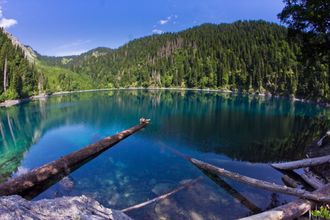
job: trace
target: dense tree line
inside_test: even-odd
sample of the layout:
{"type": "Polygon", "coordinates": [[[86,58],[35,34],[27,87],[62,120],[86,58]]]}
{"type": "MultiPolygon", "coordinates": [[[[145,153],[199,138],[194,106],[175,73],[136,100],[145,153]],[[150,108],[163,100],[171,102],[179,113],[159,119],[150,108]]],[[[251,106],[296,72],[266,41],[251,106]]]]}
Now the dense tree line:
{"type": "Polygon", "coordinates": [[[298,94],[303,95],[312,92],[313,95],[317,97],[326,97],[329,101],[329,91],[330,79],[329,75],[330,69],[330,2],[327,0],[320,0],[316,1],[312,0],[283,0],[285,6],[282,11],[278,16],[282,23],[286,24],[288,28],[288,38],[300,44],[302,53],[299,60],[302,65],[302,70],[301,79],[302,83],[298,84],[298,94]]]}
{"type": "Polygon", "coordinates": [[[167,33],[160,35],[155,35],[135,40],[115,50],[111,50],[104,48],[97,49],[78,56],[55,58],[48,57],[40,58],[49,65],[57,65],[68,68],[75,72],[87,74],[100,87],[178,87],[201,88],[213,88],[228,89],[245,92],[268,92],[281,95],[296,95],[306,98],[329,100],[330,96],[329,87],[329,73],[327,63],[317,60],[307,67],[302,60],[302,44],[297,40],[287,38],[288,31],[285,27],[263,21],[241,21],[230,24],[206,24],[177,33],[167,33]]]}
{"type": "Polygon", "coordinates": [[[21,47],[13,44],[12,40],[8,34],[4,30],[0,28],[0,100],[21,98],[35,94],[38,89],[38,81],[39,76],[35,67],[34,64],[30,63],[26,58],[24,52],[21,47]]]}
{"type": "Polygon", "coordinates": [[[330,101],[329,50],[323,47],[322,52],[316,52],[306,47],[305,35],[288,38],[288,28],[263,21],[239,21],[231,24],[206,24],[177,33],[167,33],[160,35],[154,35],[134,40],[115,50],[107,48],[97,48],[79,56],[59,57],[47,57],[39,55],[35,65],[27,60],[21,47],[13,45],[12,40],[2,29],[0,33],[0,88],[1,100],[25,97],[44,91],[55,91],[113,87],[175,87],[228,89],[244,92],[267,92],[280,95],[293,95],[305,98],[330,101]]]}

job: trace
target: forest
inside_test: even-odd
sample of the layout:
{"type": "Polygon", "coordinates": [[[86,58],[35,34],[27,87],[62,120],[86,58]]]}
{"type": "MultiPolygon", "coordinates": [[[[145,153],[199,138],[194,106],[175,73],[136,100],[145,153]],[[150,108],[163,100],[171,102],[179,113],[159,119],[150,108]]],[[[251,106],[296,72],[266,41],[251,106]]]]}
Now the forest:
{"type": "Polygon", "coordinates": [[[12,38],[7,32],[0,28],[0,100],[14,99],[23,97],[27,97],[35,94],[38,90],[38,82],[42,81],[41,76],[37,72],[36,67],[33,62],[29,61],[25,53],[21,47],[15,44],[12,38]]]}
{"type": "Polygon", "coordinates": [[[288,96],[323,101],[330,101],[329,74],[329,55],[313,56],[313,59],[306,59],[303,42],[297,38],[288,37],[290,33],[286,27],[264,21],[257,21],[240,21],[229,24],[205,24],[177,33],[156,34],[134,40],[116,49],[102,48],[97,48],[77,56],[59,57],[48,57],[37,54],[36,64],[28,64],[19,48],[12,46],[4,34],[1,34],[1,40],[6,44],[1,43],[0,68],[1,80],[4,80],[4,62],[7,58],[8,91],[4,89],[3,82],[0,86],[2,97],[8,98],[21,97],[42,91],[49,92],[95,88],[142,87],[148,88],[155,87],[205,88],[229,90],[245,93],[270,93],[274,95],[288,96]]]}

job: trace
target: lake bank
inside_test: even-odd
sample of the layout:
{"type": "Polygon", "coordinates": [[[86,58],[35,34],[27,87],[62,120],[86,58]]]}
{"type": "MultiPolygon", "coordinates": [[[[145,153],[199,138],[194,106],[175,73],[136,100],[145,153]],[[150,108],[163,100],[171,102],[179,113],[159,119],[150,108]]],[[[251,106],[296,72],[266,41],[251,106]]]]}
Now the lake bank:
{"type": "Polygon", "coordinates": [[[287,98],[295,102],[300,102],[314,104],[322,106],[330,109],[330,103],[326,102],[318,101],[307,99],[292,97],[282,96],[274,94],[268,92],[264,93],[253,92],[255,93],[240,92],[234,91],[227,89],[209,89],[187,88],[179,88],[181,87],[175,88],[176,87],[171,88],[159,87],[161,88],[153,87],[146,88],[142,87],[129,87],[127,88],[115,88],[93,89],[85,90],[67,91],[63,91],[46,94],[46,93],[21,99],[11,100],[7,100],[0,103],[0,108],[3,107],[7,108],[13,106],[31,101],[43,99],[47,98],[51,96],[56,96],[70,94],[78,93],[93,92],[105,91],[128,90],[158,90],[181,91],[191,91],[212,92],[223,93],[240,94],[252,96],[268,97],[283,98],[287,98]]]}

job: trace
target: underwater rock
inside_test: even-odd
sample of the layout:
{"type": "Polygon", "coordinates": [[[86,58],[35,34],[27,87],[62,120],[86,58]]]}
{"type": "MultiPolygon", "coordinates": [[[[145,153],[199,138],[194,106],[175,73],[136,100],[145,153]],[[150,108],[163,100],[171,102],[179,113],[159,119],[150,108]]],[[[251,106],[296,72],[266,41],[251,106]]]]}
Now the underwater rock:
{"type": "Polygon", "coordinates": [[[59,183],[64,189],[68,190],[73,188],[74,186],[74,182],[71,178],[67,176],[68,177],[64,177],[59,183]]]}
{"type": "Polygon", "coordinates": [[[173,187],[173,185],[168,183],[160,183],[156,185],[152,188],[152,192],[156,194],[157,195],[161,195],[170,191],[173,187]]]}
{"type": "Polygon", "coordinates": [[[14,219],[18,220],[29,219],[41,219],[39,220],[48,219],[95,219],[99,220],[103,219],[120,220],[130,220],[132,219],[120,211],[114,210],[107,208],[103,207],[100,203],[93,199],[89,198],[85,196],[69,197],[64,197],[53,199],[45,199],[37,201],[30,201],[26,200],[19,196],[15,195],[16,196],[0,197],[0,219],[5,220],[9,220],[14,219]]]}

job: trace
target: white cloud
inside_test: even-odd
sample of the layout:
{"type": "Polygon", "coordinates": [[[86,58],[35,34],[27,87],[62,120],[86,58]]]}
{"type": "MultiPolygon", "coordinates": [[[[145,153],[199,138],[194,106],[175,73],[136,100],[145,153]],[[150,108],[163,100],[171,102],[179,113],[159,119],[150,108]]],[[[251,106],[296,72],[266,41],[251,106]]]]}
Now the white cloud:
{"type": "Polygon", "coordinates": [[[159,29],[153,29],[152,32],[154,34],[161,34],[165,32],[159,29]]]}
{"type": "Polygon", "coordinates": [[[161,20],[158,22],[162,25],[166,24],[166,22],[167,24],[169,20],[161,20]]]}
{"type": "MultiPolygon", "coordinates": [[[[17,24],[18,23],[17,20],[13,19],[8,19],[4,17],[3,13],[3,9],[1,5],[0,6],[0,27],[3,28],[9,28],[17,24]]],[[[4,2],[0,2],[0,4],[2,3],[6,3],[4,2]]]]}
{"type": "Polygon", "coordinates": [[[0,21],[0,27],[5,28],[9,28],[17,24],[17,21],[15,19],[11,19],[1,18],[0,21]]]}
{"type": "Polygon", "coordinates": [[[176,15],[172,15],[170,16],[166,17],[168,18],[163,19],[162,18],[159,22],[160,25],[164,25],[171,21],[172,20],[173,20],[173,24],[177,23],[175,21],[176,18],[177,20],[178,16],[176,15]]]}

